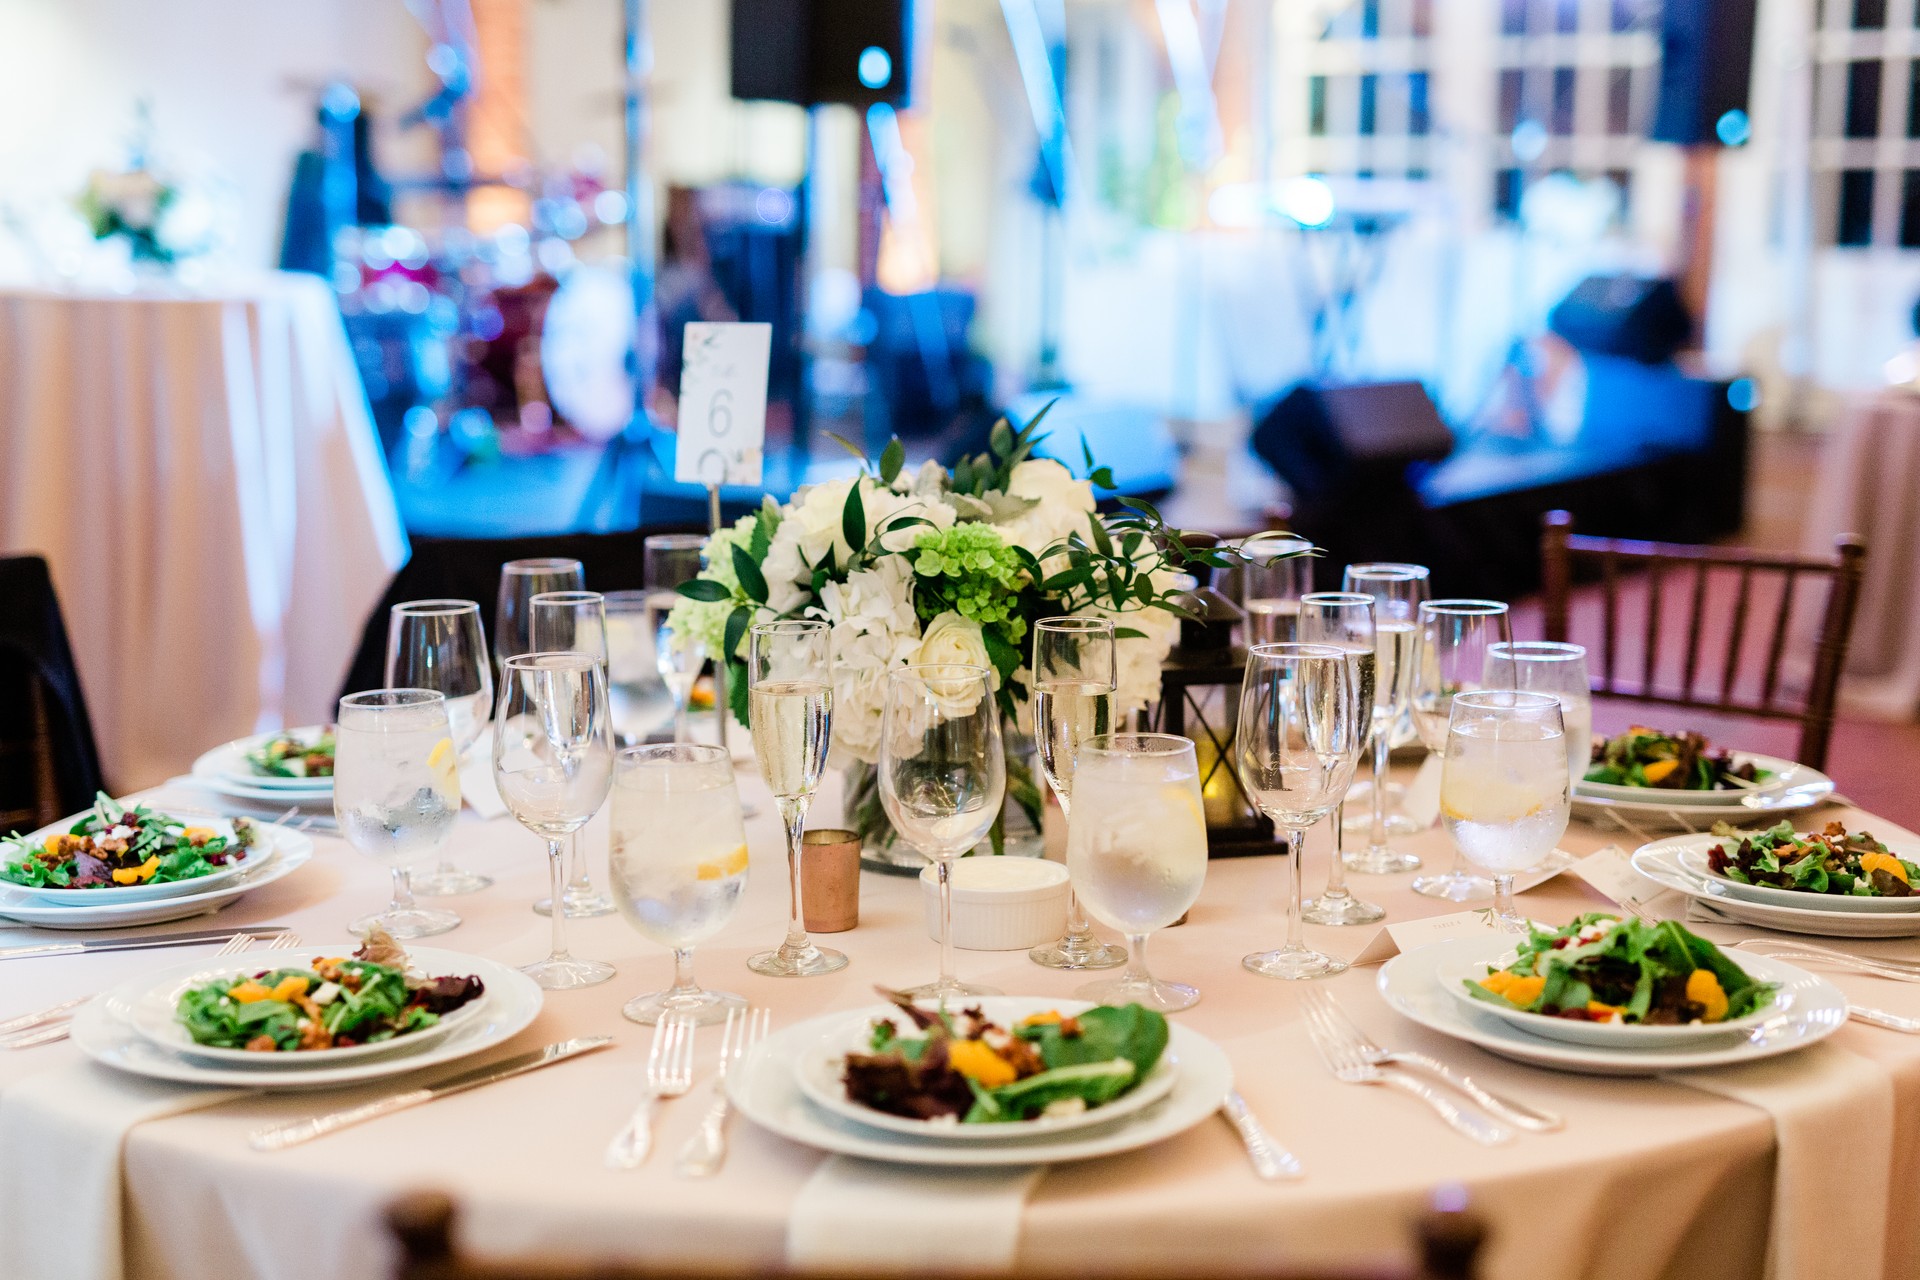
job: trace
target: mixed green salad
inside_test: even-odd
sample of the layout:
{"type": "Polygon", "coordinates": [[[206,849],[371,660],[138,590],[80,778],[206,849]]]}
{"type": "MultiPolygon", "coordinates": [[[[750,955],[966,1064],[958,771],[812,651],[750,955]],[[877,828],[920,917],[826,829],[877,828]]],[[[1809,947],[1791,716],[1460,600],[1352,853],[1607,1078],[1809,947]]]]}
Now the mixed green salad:
{"type": "Polygon", "coordinates": [[[196,1044],[261,1052],[317,1051],[384,1042],[437,1025],[446,1014],[478,998],[485,990],[478,976],[426,978],[408,975],[403,954],[387,939],[361,947],[352,958],[316,958],[307,966],[284,967],[216,980],[188,989],[179,998],[174,1015],[196,1044]]]}
{"type": "Polygon", "coordinates": [[[1777,985],[1754,980],[1714,944],[1671,920],[1658,922],[1590,913],[1557,930],[1531,929],[1514,963],[1464,984],[1474,998],[1550,1017],[1627,1025],[1671,1025],[1720,1022],[1745,1016],[1772,1003],[1777,985]]]}
{"type": "Polygon", "coordinates": [[[1920,882],[1920,865],[1900,858],[1866,832],[1848,833],[1841,822],[1829,822],[1820,834],[1797,835],[1788,820],[1757,834],[1743,834],[1717,823],[1712,832],[1727,839],[1708,852],[1709,869],[1739,883],[1812,893],[1869,897],[1914,897],[1916,882],[1920,882]]]}
{"type": "Polygon", "coordinates": [[[233,818],[231,838],[210,827],[191,825],[182,819],[141,806],[126,807],[104,793],[97,793],[94,807],[63,832],[47,836],[36,845],[15,833],[0,843],[0,880],[33,888],[86,890],[181,881],[201,877],[246,859],[257,835],[247,818],[233,818]]]}
{"type": "Polygon", "coordinates": [[[312,740],[304,740],[288,734],[276,735],[247,754],[248,762],[254,773],[261,776],[281,778],[318,778],[334,776],[337,737],[330,727],[312,740]]]}
{"type": "Polygon", "coordinates": [[[1730,751],[1712,751],[1705,736],[1691,732],[1674,735],[1637,725],[1610,739],[1596,740],[1585,781],[1604,784],[1694,791],[1750,789],[1772,775],[1749,761],[1736,764],[1730,751]]]}
{"type": "Polygon", "coordinates": [[[874,1020],[867,1053],[848,1053],[843,1078],[849,1099],[880,1111],[916,1119],[978,1124],[1016,1122],[1078,1113],[1110,1103],[1136,1086],[1155,1067],[1170,1036],[1165,1017],[1136,1004],[1097,1007],[1070,1016],[1054,1012],[1032,1015],[1010,1029],[995,1025],[976,1007],[956,1014],[922,1009],[895,993],[886,993],[922,1034],[904,1036],[891,1018],[874,1020]]]}

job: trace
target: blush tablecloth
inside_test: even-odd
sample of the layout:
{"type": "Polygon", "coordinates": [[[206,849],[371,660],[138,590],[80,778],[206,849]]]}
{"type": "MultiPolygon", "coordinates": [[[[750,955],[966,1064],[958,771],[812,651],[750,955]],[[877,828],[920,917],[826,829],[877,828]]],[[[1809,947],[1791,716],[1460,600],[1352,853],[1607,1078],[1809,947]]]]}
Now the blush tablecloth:
{"type": "MultiPolygon", "coordinates": [[[[1153,938],[1154,971],[1199,985],[1203,1001],[1177,1018],[1227,1048],[1245,1099],[1308,1170],[1297,1184],[1256,1181],[1230,1129],[1215,1119],[1149,1150],[1046,1171],[1026,1204],[1014,1274],[1238,1274],[1385,1259],[1404,1249],[1414,1217],[1438,1187],[1460,1185],[1493,1228],[1484,1274],[1492,1280],[1713,1280],[1762,1274],[1775,1172],[1775,1126],[1765,1110],[1671,1081],[1588,1078],[1523,1067],[1424,1032],[1394,1015],[1374,993],[1374,969],[1355,969],[1325,984],[1376,1040],[1425,1050],[1569,1119],[1566,1131],[1487,1150],[1465,1141],[1404,1095],[1335,1083],[1313,1053],[1300,1016],[1300,988],[1246,974],[1239,957],[1277,942],[1285,864],[1266,857],[1214,861],[1190,923],[1153,938]]],[[[540,1018],[506,1053],[574,1035],[613,1033],[614,1049],[267,1156],[247,1149],[254,1127],[367,1098],[365,1093],[247,1098],[139,1124],[125,1136],[125,1274],[131,1280],[253,1275],[276,1280],[354,1280],[380,1274],[387,1249],[378,1216],[392,1196],[417,1187],[444,1187],[462,1204],[465,1247],[486,1254],[616,1256],[749,1272],[783,1263],[793,1209],[823,1156],[736,1121],[732,1159],[714,1180],[676,1180],[669,1157],[697,1126],[701,1096],[665,1106],[654,1160],[631,1174],[603,1169],[600,1151],[636,1101],[650,1032],[621,1020],[620,1003],[669,980],[669,958],[614,916],[571,923],[574,951],[616,962],[617,979],[591,990],[550,994],[540,1018]]],[[[748,973],[743,960],[781,935],[785,910],[782,846],[769,798],[756,778],[743,776],[743,791],[761,807],[748,826],[753,878],[738,917],[695,957],[699,978],[773,1007],[776,1027],[873,1001],[873,984],[903,985],[930,976],[936,963],[916,881],[864,874],[860,927],[832,939],[854,962],[831,977],[785,982],[748,973]]],[[[518,963],[542,955],[548,925],[527,907],[544,888],[541,842],[509,821],[466,818],[456,832],[457,858],[500,881],[484,894],[446,900],[466,921],[434,944],[518,963]]],[[[325,837],[308,867],[225,911],[223,923],[286,922],[315,948],[339,939],[346,921],[385,897],[384,870],[325,837]]],[[[1920,1038],[1849,1024],[1828,1043],[1879,1067],[1894,1086],[1891,1183],[1897,1203],[1920,1176],[1920,1038]]],[[[0,1019],[123,980],[176,951],[0,963],[0,1019]]],[[[960,953],[961,976],[1018,993],[1068,997],[1085,977],[1039,969],[1018,953],[960,953]]],[[[81,1068],[80,1052],[65,1044],[0,1056],[0,1098],[23,1078],[81,1068]]],[[[1525,895],[1534,916],[1559,921],[1603,904],[1587,885],[1564,875],[1525,895]]],[[[1886,1224],[1884,1278],[1920,1275],[1920,1219],[1898,1210],[1886,1224]]],[[[1400,877],[1355,877],[1356,887],[1403,919],[1437,911],[1400,877]]],[[[1839,975],[1853,998],[1920,1016],[1920,988],[1839,975]]],[[[1374,931],[1309,927],[1310,942],[1355,955],[1374,931]]],[[[1562,845],[1584,854],[1620,837],[1575,823],[1562,845]]],[[[1431,860],[1451,856],[1437,829],[1406,842],[1431,860]]],[[[703,1031],[696,1065],[709,1077],[719,1037],[703,1031]]],[[[604,873],[605,816],[584,835],[604,873]]],[[[1324,874],[1326,851],[1316,842],[1307,861],[1310,883],[1324,874]]],[[[837,817],[834,795],[816,804],[821,826],[837,817]]],[[[33,1168],[34,1152],[4,1150],[0,1159],[33,1168]]],[[[1837,804],[1821,815],[1859,823],[1866,817],[1837,804]]],[[[36,936],[31,930],[0,930],[0,944],[36,936]]],[[[1920,945],[1866,944],[1920,957],[1920,945]]]]}
{"type": "Polygon", "coordinates": [[[316,276],[275,273],[200,292],[151,283],[129,294],[0,289],[0,554],[36,553],[48,559],[69,629],[105,771],[119,790],[152,784],[187,767],[208,741],[327,718],[368,612],[406,555],[406,543],[365,397],[330,288],[316,276]]]}

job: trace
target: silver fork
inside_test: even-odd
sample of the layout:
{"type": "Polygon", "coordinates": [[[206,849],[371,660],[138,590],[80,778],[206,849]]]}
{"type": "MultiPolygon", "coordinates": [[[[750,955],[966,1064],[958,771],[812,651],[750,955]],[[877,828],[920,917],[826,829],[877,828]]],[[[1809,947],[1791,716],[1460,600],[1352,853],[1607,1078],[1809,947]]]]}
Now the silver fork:
{"type": "Polygon", "coordinates": [[[1390,1086],[1411,1094],[1425,1102],[1448,1124],[1466,1137],[1485,1145],[1497,1145],[1513,1140],[1513,1131],[1476,1113],[1462,1109],[1449,1098],[1423,1081],[1399,1072],[1386,1071],[1367,1062],[1356,1044],[1342,1036],[1320,1003],[1311,999],[1306,1002],[1308,1032],[1318,1053],[1335,1077],[1344,1083],[1390,1086]]]}
{"type": "Polygon", "coordinates": [[[1734,949],[1785,959],[1823,964],[1852,970],[1897,981],[1920,982],[1920,965],[1894,958],[1870,957],[1805,942],[1768,939],[1745,939],[1733,944],[1734,949]]]}
{"type": "Polygon", "coordinates": [[[658,1099],[682,1096],[691,1088],[694,1027],[686,1019],[669,1016],[657,1022],[645,1072],[646,1092],[627,1123],[610,1141],[604,1158],[608,1168],[632,1169],[644,1162],[651,1149],[653,1109],[658,1099]]]}
{"type": "Polygon", "coordinates": [[[683,1147],[678,1157],[675,1171],[682,1177],[707,1177],[719,1171],[727,1155],[725,1123],[731,1106],[724,1087],[730,1068],[767,1033],[770,1027],[770,1008],[729,1009],[724,1029],[716,1079],[713,1085],[713,1100],[696,1133],[683,1147]]]}
{"type": "Polygon", "coordinates": [[[1564,1120],[1558,1114],[1496,1095],[1465,1075],[1455,1072],[1440,1061],[1422,1053],[1386,1050],[1370,1039],[1350,1018],[1331,995],[1321,992],[1310,992],[1307,997],[1309,1005],[1320,1007],[1330,1025],[1356,1047],[1364,1061],[1373,1066],[1397,1065],[1421,1072],[1460,1093],[1496,1117],[1521,1128],[1536,1132],[1550,1132],[1564,1127],[1564,1120]]]}

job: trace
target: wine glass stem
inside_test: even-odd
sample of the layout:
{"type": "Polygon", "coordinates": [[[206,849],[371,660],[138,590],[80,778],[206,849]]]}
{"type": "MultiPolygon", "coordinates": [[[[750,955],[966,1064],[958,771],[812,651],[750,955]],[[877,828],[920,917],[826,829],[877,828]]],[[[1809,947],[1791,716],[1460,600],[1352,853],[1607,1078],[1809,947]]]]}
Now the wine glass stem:
{"type": "Polygon", "coordinates": [[[1517,927],[1518,917],[1514,901],[1514,874],[1496,874],[1494,878],[1495,890],[1495,900],[1494,907],[1496,917],[1510,929],[1517,927]]]}
{"type": "Polygon", "coordinates": [[[1371,805],[1370,847],[1377,849],[1387,845],[1386,814],[1386,779],[1393,721],[1389,719],[1376,730],[1374,746],[1371,805]]]}
{"type": "Polygon", "coordinates": [[[1323,896],[1329,899],[1339,899],[1349,896],[1344,884],[1344,799],[1336,804],[1332,825],[1333,853],[1326,887],[1323,896]]]}
{"type": "Polygon", "coordinates": [[[675,948],[673,952],[674,970],[674,979],[673,984],[667,995],[672,998],[698,994],[699,989],[692,976],[692,948],[675,948]]]}
{"type": "Polygon", "coordinates": [[[395,913],[410,911],[416,907],[411,889],[409,868],[395,866],[392,870],[393,888],[389,911],[395,913]]]}
{"type": "Polygon", "coordinates": [[[951,860],[943,858],[938,861],[937,870],[940,906],[940,974],[938,986],[943,992],[956,985],[953,962],[951,860]]]}
{"type": "Polygon", "coordinates": [[[589,872],[582,853],[579,835],[576,831],[568,836],[568,863],[569,875],[565,891],[571,896],[580,896],[589,895],[592,890],[589,872]]]}
{"type": "MultiPolygon", "coordinates": [[[[1070,882],[1068,895],[1066,932],[1064,940],[1072,944],[1085,944],[1091,941],[1091,925],[1070,882]]],[[[1059,802],[1063,818],[1070,824],[1070,788],[1054,785],[1054,792],[1059,802]]]]}
{"type": "Polygon", "coordinates": [[[1303,880],[1302,864],[1306,833],[1304,829],[1288,828],[1289,881],[1286,950],[1303,950],[1302,890],[1303,880]]]}
{"type": "Polygon", "coordinates": [[[674,740],[677,745],[689,742],[690,692],[677,696],[675,704],[674,719],[674,740]]]}
{"type": "Polygon", "coordinates": [[[1143,933],[1129,933],[1127,937],[1129,942],[1128,959],[1120,981],[1132,985],[1150,987],[1154,984],[1145,959],[1147,935],[1143,933]]]}
{"type": "Polygon", "coordinates": [[[787,838],[790,876],[790,920],[785,946],[791,951],[805,948],[809,941],[804,922],[802,877],[801,873],[803,844],[804,820],[808,805],[808,797],[777,797],[787,838]]]}
{"type": "Polygon", "coordinates": [[[551,908],[550,915],[552,932],[550,961],[563,961],[569,959],[564,938],[564,923],[565,913],[563,905],[565,841],[556,837],[548,840],[549,849],[551,908]]]}

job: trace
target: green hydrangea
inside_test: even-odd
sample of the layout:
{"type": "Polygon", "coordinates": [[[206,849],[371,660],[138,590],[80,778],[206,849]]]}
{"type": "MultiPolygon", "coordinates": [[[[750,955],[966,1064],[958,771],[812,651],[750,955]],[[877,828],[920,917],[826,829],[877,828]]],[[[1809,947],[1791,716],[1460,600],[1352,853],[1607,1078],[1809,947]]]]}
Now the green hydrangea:
{"type": "Polygon", "coordinates": [[[919,583],[915,604],[923,622],[949,609],[977,622],[984,628],[998,627],[1009,641],[1017,643],[1025,631],[1025,620],[1018,616],[1018,583],[1024,569],[1018,556],[992,525],[969,522],[943,529],[922,531],[909,554],[919,583]]]}

